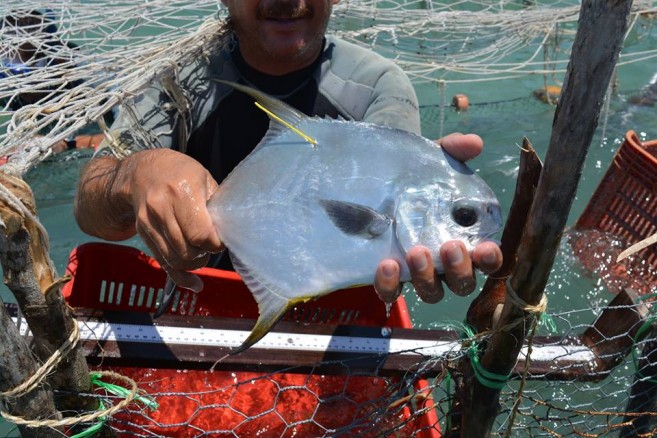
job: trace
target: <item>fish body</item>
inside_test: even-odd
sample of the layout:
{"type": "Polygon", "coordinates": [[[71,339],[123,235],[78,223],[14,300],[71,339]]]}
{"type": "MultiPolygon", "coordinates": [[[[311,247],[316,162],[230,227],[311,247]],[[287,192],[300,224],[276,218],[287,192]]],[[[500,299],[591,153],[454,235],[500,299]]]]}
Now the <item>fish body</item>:
{"type": "Polygon", "coordinates": [[[208,203],[208,208],[219,236],[229,250],[235,268],[253,294],[259,306],[259,317],[249,337],[234,353],[244,350],[260,339],[295,304],[319,297],[339,289],[373,283],[376,267],[383,259],[392,258],[401,263],[401,281],[411,280],[404,254],[414,245],[424,245],[430,249],[438,272],[443,271],[438,253],[443,242],[461,239],[469,250],[499,230],[502,224],[500,206],[492,190],[463,163],[453,158],[434,142],[412,133],[367,123],[306,116],[281,101],[242,85],[229,84],[253,97],[282,123],[272,120],[269,131],[251,154],[244,159],[222,183],[208,203]]]}

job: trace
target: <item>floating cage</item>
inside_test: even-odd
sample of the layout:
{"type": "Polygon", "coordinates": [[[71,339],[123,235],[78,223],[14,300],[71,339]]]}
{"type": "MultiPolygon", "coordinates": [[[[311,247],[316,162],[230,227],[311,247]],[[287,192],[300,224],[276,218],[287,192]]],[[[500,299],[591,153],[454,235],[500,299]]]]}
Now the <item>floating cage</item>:
{"type": "MultiPolygon", "coordinates": [[[[437,417],[426,381],[405,371],[386,372],[381,368],[365,369],[356,362],[335,360],[332,367],[294,366],[295,360],[306,353],[292,350],[282,357],[279,369],[263,367],[260,360],[269,351],[261,348],[253,360],[240,364],[240,355],[230,357],[230,363],[216,363],[207,336],[221,321],[230,327],[250,329],[258,314],[255,301],[237,273],[206,268],[196,271],[205,284],[201,294],[177,289],[173,305],[166,315],[155,321],[151,316],[163,294],[165,274],[156,261],[137,249],[108,243],[86,243],[72,251],[67,271],[72,277],[63,292],[80,319],[83,315],[89,318],[86,324],[92,332],[84,348],[89,362],[100,369],[117,372],[134,380],[141,390],[157,402],[157,409],[151,410],[137,403],[111,417],[110,428],[120,436],[168,436],[185,437],[225,434],[232,436],[405,436],[440,437],[437,417]]],[[[389,312],[370,286],[339,291],[296,307],[276,327],[294,325],[309,333],[324,327],[362,327],[367,330],[410,328],[411,324],[405,301],[400,297],[389,312]]],[[[326,362],[330,355],[326,353],[321,360],[326,362]]]]}

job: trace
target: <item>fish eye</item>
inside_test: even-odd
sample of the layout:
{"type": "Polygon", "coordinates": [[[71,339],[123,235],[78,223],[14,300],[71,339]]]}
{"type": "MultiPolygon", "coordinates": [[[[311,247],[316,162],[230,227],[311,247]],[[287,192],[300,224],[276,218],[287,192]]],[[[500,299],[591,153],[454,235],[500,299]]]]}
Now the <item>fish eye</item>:
{"type": "Polygon", "coordinates": [[[465,227],[469,227],[475,224],[478,218],[476,210],[474,208],[467,206],[459,206],[454,208],[452,212],[452,216],[455,222],[459,225],[465,227]]]}

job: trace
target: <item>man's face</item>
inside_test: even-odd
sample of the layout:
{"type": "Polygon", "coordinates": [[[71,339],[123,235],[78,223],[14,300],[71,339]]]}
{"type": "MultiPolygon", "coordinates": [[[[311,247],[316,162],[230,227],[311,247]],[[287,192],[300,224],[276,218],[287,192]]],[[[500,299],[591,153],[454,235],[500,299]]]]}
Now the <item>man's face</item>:
{"type": "Polygon", "coordinates": [[[242,53],[247,62],[257,69],[274,74],[282,74],[306,66],[313,62],[321,49],[324,35],[332,8],[340,0],[222,0],[228,9],[239,40],[242,53]]]}

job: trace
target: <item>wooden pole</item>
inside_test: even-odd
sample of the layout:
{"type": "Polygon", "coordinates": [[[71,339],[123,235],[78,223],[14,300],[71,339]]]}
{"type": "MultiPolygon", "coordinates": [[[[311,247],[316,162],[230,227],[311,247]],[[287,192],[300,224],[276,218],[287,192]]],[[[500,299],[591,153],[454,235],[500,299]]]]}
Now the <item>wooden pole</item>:
{"type": "Polygon", "coordinates": [[[619,433],[619,438],[626,438],[642,436],[650,436],[652,431],[654,431],[657,424],[657,418],[652,414],[657,411],[657,330],[653,327],[648,339],[645,341],[640,358],[637,364],[637,368],[635,378],[631,388],[631,394],[626,409],[626,413],[623,423],[625,424],[621,429],[619,433]]]}
{"type": "MultiPolygon", "coordinates": [[[[16,326],[6,311],[3,305],[0,309],[0,394],[0,400],[5,400],[6,412],[14,416],[32,420],[61,419],[61,415],[54,405],[52,389],[46,384],[39,385],[32,390],[20,391],[16,395],[5,394],[18,387],[34,375],[38,367],[28,346],[20,335],[16,326]]],[[[30,427],[26,425],[17,425],[22,437],[59,437],[64,436],[64,428],[54,429],[47,427],[30,427]]]]}
{"type": "Polygon", "coordinates": [[[503,263],[499,270],[488,277],[479,295],[473,301],[468,309],[466,321],[479,334],[492,329],[496,321],[499,317],[506,298],[506,281],[513,272],[516,266],[519,247],[522,239],[522,232],[525,227],[532,204],[542,168],[542,164],[529,140],[524,137],[522,145],[518,175],[513,200],[507,218],[501,240],[501,247],[503,254],[503,263]]]}
{"type": "MultiPolygon", "coordinates": [[[[524,137],[520,155],[518,175],[512,204],[508,214],[501,240],[501,247],[503,255],[503,264],[500,269],[488,277],[480,293],[472,302],[467,313],[466,321],[474,330],[476,334],[482,334],[492,329],[500,315],[506,298],[506,280],[512,273],[516,265],[518,249],[521,241],[522,235],[533,200],[542,167],[539,159],[529,140],[524,137]]],[[[457,364],[448,368],[455,383],[456,390],[453,402],[447,415],[450,419],[447,430],[443,432],[446,437],[461,436],[462,425],[463,406],[469,404],[472,394],[471,389],[473,372],[468,358],[464,356],[457,364]]]]}
{"type": "MultiPolygon", "coordinates": [[[[500,321],[479,361],[483,370],[498,376],[507,376],[515,366],[520,349],[536,315],[527,311],[528,306],[537,306],[541,301],[575,194],[589,146],[596,128],[601,108],[627,29],[632,0],[582,0],[579,23],[560,99],[556,109],[551,139],[534,201],[518,254],[517,266],[507,285],[507,297],[500,321]],[[510,287],[518,299],[511,300],[510,287]]],[[[472,397],[464,408],[462,436],[470,438],[488,437],[499,410],[499,396],[501,388],[491,385],[485,386],[479,379],[471,379],[472,397]]]]}
{"type": "Polygon", "coordinates": [[[0,173],[0,183],[4,189],[0,201],[0,215],[3,221],[2,232],[0,232],[0,261],[3,267],[5,282],[13,293],[23,313],[35,340],[35,353],[43,363],[59,350],[63,357],[54,371],[47,377],[52,388],[62,390],[56,401],[58,409],[68,411],[84,411],[95,410],[98,404],[96,398],[80,396],[91,392],[91,383],[89,371],[82,349],[78,347],[67,348],[73,343],[77,327],[69,308],[64,301],[61,294],[61,281],[56,279],[56,274],[48,253],[48,236],[35,220],[36,210],[33,195],[27,184],[21,179],[0,173]]]}

